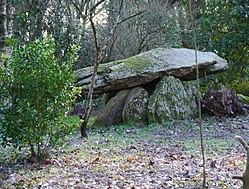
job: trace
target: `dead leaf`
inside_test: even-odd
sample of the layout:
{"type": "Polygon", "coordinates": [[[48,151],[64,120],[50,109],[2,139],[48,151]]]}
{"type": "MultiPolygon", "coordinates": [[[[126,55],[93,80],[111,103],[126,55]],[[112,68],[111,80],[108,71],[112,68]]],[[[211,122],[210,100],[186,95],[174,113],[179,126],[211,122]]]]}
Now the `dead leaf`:
{"type": "Polygon", "coordinates": [[[51,162],[50,158],[46,157],[44,157],[43,160],[44,163],[47,164],[51,164],[51,162]]]}
{"type": "Polygon", "coordinates": [[[96,157],[92,162],[93,163],[97,163],[100,159],[100,157],[96,157]]]}
{"type": "Polygon", "coordinates": [[[128,161],[132,161],[136,159],[135,158],[134,156],[128,156],[127,159],[128,161]]]}
{"type": "Polygon", "coordinates": [[[165,165],[166,164],[170,164],[170,161],[166,160],[164,160],[165,165]]]}
{"type": "Polygon", "coordinates": [[[216,167],[217,161],[216,160],[212,160],[210,164],[210,165],[212,168],[216,168],[217,166],[216,167]]]}
{"type": "Polygon", "coordinates": [[[238,164],[234,159],[232,159],[228,161],[235,166],[239,165],[238,164]]]}
{"type": "Polygon", "coordinates": [[[156,163],[150,159],[148,165],[150,166],[152,166],[156,163]]]}

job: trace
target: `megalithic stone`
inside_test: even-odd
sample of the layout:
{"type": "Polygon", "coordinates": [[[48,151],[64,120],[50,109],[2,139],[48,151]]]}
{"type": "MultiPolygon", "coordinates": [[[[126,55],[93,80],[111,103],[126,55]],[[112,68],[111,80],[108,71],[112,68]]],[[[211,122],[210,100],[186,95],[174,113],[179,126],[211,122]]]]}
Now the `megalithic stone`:
{"type": "MultiPolygon", "coordinates": [[[[100,93],[118,91],[122,89],[125,89],[146,84],[154,80],[168,75],[173,76],[183,81],[194,80],[196,79],[196,73],[195,50],[182,48],[169,48],[171,49],[157,48],[159,49],[154,49],[123,60],[119,60],[103,64],[101,64],[98,70],[97,77],[95,84],[94,93],[100,93]]],[[[205,52],[197,51],[197,59],[200,77],[202,77],[224,71],[228,69],[227,61],[212,52],[205,52]]],[[[83,93],[87,93],[90,84],[93,71],[93,67],[86,67],[76,71],[76,86],[81,86],[83,89],[83,93]]]]}

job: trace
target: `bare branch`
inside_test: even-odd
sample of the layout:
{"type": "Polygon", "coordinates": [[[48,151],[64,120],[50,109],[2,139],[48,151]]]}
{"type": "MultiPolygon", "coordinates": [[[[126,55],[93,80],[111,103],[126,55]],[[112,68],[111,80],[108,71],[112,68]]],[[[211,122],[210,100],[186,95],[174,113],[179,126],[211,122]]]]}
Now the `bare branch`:
{"type": "Polygon", "coordinates": [[[232,176],[232,179],[242,180],[243,181],[244,180],[242,176],[232,176]]]}
{"type": "Polygon", "coordinates": [[[142,14],[146,12],[148,10],[143,10],[145,11],[141,11],[137,13],[136,13],[125,18],[118,22],[117,21],[117,25],[121,24],[121,23],[125,22],[125,21],[137,16],[142,14]]]}
{"type": "Polygon", "coordinates": [[[101,0],[95,4],[90,10],[90,12],[92,12],[101,4],[107,0],[101,0]]]}
{"type": "Polygon", "coordinates": [[[242,137],[238,136],[235,136],[235,138],[239,140],[239,141],[245,149],[245,150],[249,150],[249,148],[248,144],[244,141],[242,137]]]}
{"type": "Polygon", "coordinates": [[[94,41],[96,50],[98,51],[99,50],[99,46],[97,37],[97,33],[95,25],[93,21],[92,13],[90,13],[90,18],[89,18],[91,25],[93,33],[94,41]]]}
{"type": "Polygon", "coordinates": [[[123,8],[123,0],[121,0],[119,10],[119,12],[120,14],[123,8]]]}
{"type": "Polygon", "coordinates": [[[75,0],[70,0],[70,1],[77,10],[79,15],[80,15],[82,19],[85,19],[86,17],[86,15],[82,15],[84,14],[81,12],[83,12],[82,8],[82,4],[81,3],[80,7],[73,1],[75,0]]]}
{"type": "Polygon", "coordinates": [[[246,168],[243,174],[243,176],[232,176],[233,180],[234,179],[242,180],[243,182],[243,187],[241,188],[245,189],[249,189],[249,151],[248,144],[241,138],[243,137],[237,136],[234,137],[239,140],[239,141],[243,146],[246,149],[247,155],[246,168]]]}

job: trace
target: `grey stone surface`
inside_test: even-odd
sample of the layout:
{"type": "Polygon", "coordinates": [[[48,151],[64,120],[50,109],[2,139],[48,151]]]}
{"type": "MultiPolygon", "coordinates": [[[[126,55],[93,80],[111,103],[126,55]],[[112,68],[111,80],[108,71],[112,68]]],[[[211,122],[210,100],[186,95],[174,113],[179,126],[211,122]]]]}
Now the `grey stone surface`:
{"type": "MultiPolygon", "coordinates": [[[[133,87],[150,82],[158,78],[168,75],[174,76],[182,80],[192,80],[196,79],[196,74],[195,51],[191,49],[177,48],[166,49],[159,48],[122,60],[120,60],[100,65],[97,76],[95,86],[94,93],[100,93],[116,91],[133,87]]],[[[229,68],[227,62],[214,53],[210,52],[202,52],[198,51],[198,64],[200,77],[201,77],[223,71],[229,68]]],[[[76,71],[76,86],[81,86],[83,89],[83,93],[87,93],[93,71],[93,67],[87,67],[76,71]]]]}
{"type": "Polygon", "coordinates": [[[101,112],[98,116],[93,125],[93,127],[106,126],[118,124],[122,122],[122,112],[126,99],[128,95],[131,90],[127,89],[128,90],[122,90],[118,92],[115,96],[110,99],[104,107],[101,112]]]}
{"type": "Polygon", "coordinates": [[[123,109],[122,116],[123,121],[127,123],[127,122],[132,121],[143,123],[147,123],[147,106],[148,102],[149,94],[146,90],[141,87],[136,87],[132,89],[127,97],[125,104],[123,109]]]}
{"type": "Polygon", "coordinates": [[[197,116],[198,110],[195,94],[196,92],[195,87],[187,82],[180,81],[172,76],[168,76],[170,77],[165,77],[158,83],[154,92],[149,98],[148,107],[148,112],[147,114],[149,123],[158,123],[163,124],[163,123],[171,120],[175,120],[188,118],[192,118],[197,116]]]}

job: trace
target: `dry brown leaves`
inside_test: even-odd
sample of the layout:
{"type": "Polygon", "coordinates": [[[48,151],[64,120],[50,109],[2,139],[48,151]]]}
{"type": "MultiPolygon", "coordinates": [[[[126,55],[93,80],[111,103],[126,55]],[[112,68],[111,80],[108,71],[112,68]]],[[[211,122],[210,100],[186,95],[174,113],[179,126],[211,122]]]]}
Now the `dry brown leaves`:
{"type": "MultiPolygon", "coordinates": [[[[202,179],[202,163],[200,155],[198,128],[193,122],[178,122],[162,126],[157,126],[149,128],[143,128],[129,127],[127,133],[127,128],[112,128],[99,134],[98,131],[92,131],[91,135],[87,141],[78,138],[74,139],[68,144],[55,153],[49,164],[30,164],[22,161],[14,164],[7,164],[3,162],[0,165],[0,184],[2,188],[78,188],[82,189],[99,188],[112,189],[117,188],[144,189],[165,188],[200,188],[202,179]]],[[[243,184],[240,181],[232,180],[230,176],[237,175],[242,175],[245,165],[246,158],[242,147],[233,138],[234,135],[241,135],[247,140],[249,140],[249,117],[240,117],[231,119],[222,120],[210,118],[205,121],[205,132],[206,166],[207,188],[213,189],[238,188],[243,184]]]]}

